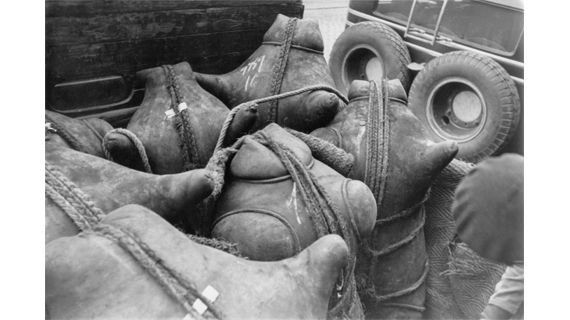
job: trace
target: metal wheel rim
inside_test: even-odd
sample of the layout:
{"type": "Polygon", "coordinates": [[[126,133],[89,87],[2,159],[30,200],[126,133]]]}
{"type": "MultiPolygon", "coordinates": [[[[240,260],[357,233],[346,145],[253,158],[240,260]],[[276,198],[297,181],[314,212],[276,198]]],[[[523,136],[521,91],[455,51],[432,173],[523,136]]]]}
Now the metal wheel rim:
{"type": "Polygon", "coordinates": [[[431,91],[427,100],[426,108],[427,122],[429,127],[436,135],[445,140],[453,140],[459,142],[466,142],[474,139],[480,134],[485,126],[487,119],[487,106],[484,98],[481,92],[472,82],[462,78],[456,77],[441,80],[431,91]],[[471,114],[466,114],[475,110],[459,111],[456,104],[458,102],[456,98],[465,92],[470,92],[471,97],[476,96],[479,102],[480,113],[475,117],[471,114]],[[452,93],[446,98],[446,93],[441,90],[448,90],[452,93]],[[442,103],[442,99],[448,101],[442,103]],[[472,120],[466,118],[474,118],[472,120]]]}
{"type": "Polygon", "coordinates": [[[365,44],[361,44],[354,47],[344,56],[341,67],[341,76],[343,83],[349,86],[352,81],[356,80],[374,80],[378,81],[384,78],[386,69],[383,61],[377,50],[370,46],[365,44]],[[356,77],[349,75],[349,70],[347,69],[354,67],[355,65],[359,65],[364,77],[356,77]],[[368,75],[366,71],[374,71],[374,69],[380,69],[380,74],[372,79],[368,75]],[[378,62],[373,62],[376,66],[371,66],[371,62],[374,58],[378,62]],[[358,62],[360,56],[366,60],[358,62]]]}

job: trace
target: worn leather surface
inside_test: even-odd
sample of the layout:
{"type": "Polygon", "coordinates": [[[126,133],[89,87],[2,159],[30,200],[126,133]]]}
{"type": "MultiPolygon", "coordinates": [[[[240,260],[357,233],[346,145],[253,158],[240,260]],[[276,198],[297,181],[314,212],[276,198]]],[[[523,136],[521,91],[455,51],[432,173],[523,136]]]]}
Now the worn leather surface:
{"type": "MultiPolygon", "coordinates": [[[[197,80],[202,86],[215,95],[231,108],[245,102],[271,95],[271,88],[273,76],[273,70],[279,59],[280,46],[261,44],[259,48],[245,61],[236,69],[228,73],[220,75],[211,75],[196,73],[197,80]]],[[[341,102],[334,93],[319,90],[301,94],[283,99],[278,102],[276,120],[271,117],[268,109],[269,103],[262,103],[259,107],[259,116],[253,130],[259,130],[271,122],[303,132],[309,132],[330,122],[336,113],[341,102]]],[[[292,47],[287,61],[280,93],[286,92],[313,85],[326,85],[335,87],[323,54],[305,51],[292,47]]],[[[299,19],[297,25],[292,42],[293,44],[319,51],[323,51],[323,41],[317,22],[313,20],[303,20],[299,19]]],[[[279,14],[273,24],[264,35],[263,42],[282,42],[289,17],[279,14]]]]}
{"type": "MultiPolygon", "coordinates": [[[[138,204],[149,208],[170,221],[191,226],[192,222],[199,218],[196,213],[195,206],[212,192],[213,185],[205,169],[199,169],[177,174],[159,176],[130,169],[106,160],[63,147],[59,147],[52,150],[46,150],[45,160],[54,166],[66,177],[84,192],[93,201],[96,206],[106,213],[128,204],[138,204]]],[[[46,243],[60,237],[77,234],[79,230],[70,218],[46,195],[45,204],[45,238],[46,243]]]]}
{"type": "MultiPolygon", "coordinates": [[[[137,80],[145,84],[145,96],[142,103],[130,120],[127,129],[134,133],[141,141],[146,150],[153,173],[164,174],[184,172],[184,163],[180,138],[176,130],[175,117],[167,117],[165,112],[171,108],[172,99],[168,89],[167,75],[161,66],[144,70],[137,73],[137,80]]],[[[187,61],[173,65],[175,75],[182,97],[182,101],[186,103],[189,116],[190,126],[197,149],[197,155],[193,154],[197,161],[195,168],[203,168],[213,152],[223,124],[229,110],[221,101],[206,91],[196,82],[195,75],[187,61]]],[[[136,169],[141,168],[127,158],[141,158],[131,154],[136,151],[128,138],[120,134],[112,134],[109,138],[108,148],[116,161],[136,169]]],[[[242,110],[236,114],[228,133],[228,140],[234,139],[248,131],[256,117],[256,110],[251,108],[242,110]]]]}
{"type": "MultiPolygon", "coordinates": [[[[407,107],[399,82],[390,81],[388,86],[389,100],[387,113],[390,123],[387,176],[383,198],[378,207],[378,220],[393,216],[417,203],[423,199],[434,178],[453,158],[457,152],[457,144],[450,142],[434,143],[428,139],[422,124],[407,107]]],[[[382,295],[404,289],[420,279],[427,259],[423,229],[414,240],[390,254],[383,256],[375,263],[366,249],[361,250],[358,257],[356,274],[363,285],[366,281],[373,286],[377,294],[382,295]]],[[[368,112],[369,81],[353,81],[349,93],[350,102],[327,127],[315,130],[312,134],[329,141],[355,156],[355,164],[347,177],[364,181],[367,165],[367,155],[368,149],[366,136],[368,112]]],[[[375,227],[369,239],[371,249],[379,250],[401,240],[420,224],[421,214],[417,211],[408,217],[380,226],[375,227]]],[[[368,317],[385,319],[402,318],[421,318],[421,312],[409,311],[405,309],[382,306],[367,294],[360,294],[368,317]]],[[[419,289],[412,293],[388,301],[423,306],[425,298],[425,288],[423,284],[419,289]]]]}
{"type": "MultiPolygon", "coordinates": [[[[241,253],[254,260],[270,261],[283,259],[292,256],[315,241],[317,237],[312,221],[296,185],[277,155],[260,143],[247,137],[231,162],[228,177],[223,191],[216,205],[216,214],[217,220],[212,230],[212,235],[236,243],[241,253]],[[221,218],[221,216],[233,211],[240,211],[221,218]],[[258,210],[270,213],[263,213],[258,210]]],[[[313,158],[310,150],[303,142],[275,124],[271,124],[262,130],[271,138],[289,148],[316,178],[323,187],[338,210],[361,237],[367,236],[370,232],[376,216],[376,204],[370,190],[362,182],[345,178],[319,161],[313,158]]],[[[351,240],[356,246],[357,238],[351,240]]]]}
{"type": "MultiPolygon", "coordinates": [[[[82,119],[75,119],[53,111],[45,110],[46,116],[46,122],[48,122],[47,117],[53,119],[58,125],[63,127],[78,143],[84,153],[85,152],[99,157],[106,158],[102,147],[102,141],[105,134],[114,128],[109,123],[101,119],[96,118],[82,119]]],[[[58,146],[62,146],[70,148],[72,147],[59,133],[47,130],[45,144],[46,150],[54,148],[58,146]]]]}
{"type": "MultiPolygon", "coordinates": [[[[219,296],[213,304],[226,319],[325,319],[329,297],[341,269],[347,263],[348,247],[338,235],[329,235],[322,238],[293,258],[275,262],[258,262],[241,259],[218,250],[195,243],[148,209],[133,204],[114,211],[103,219],[102,223],[126,229],[148,245],[166,265],[178,272],[201,292],[209,285],[219,291],[219,296]]],[[[186,313],[182,306],[167,294],[151,276],[135,262],[133,258],[114,242],[94,234],[82,233],[73,237],[60,238],[46,245],[46,313],[55,319],[67,318],[126,319],[183,319],[186,313]]]]}

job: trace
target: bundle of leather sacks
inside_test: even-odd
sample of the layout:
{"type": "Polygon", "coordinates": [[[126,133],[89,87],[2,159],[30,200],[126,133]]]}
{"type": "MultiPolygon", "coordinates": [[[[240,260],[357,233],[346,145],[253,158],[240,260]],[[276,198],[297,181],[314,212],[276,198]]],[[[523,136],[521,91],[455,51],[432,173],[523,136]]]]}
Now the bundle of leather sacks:
{"type": "MultiPolygon", "coordinates": [[[[430,279],[431,273],[429,251],[445,252],[449,243],[426,244],[425,224],[430,222],[432,211],[442,216],[449,209],[451,198],[428,207],[432,183],[458,153],[455,143],[429,141],[421,124],[407,108],[405,93],[399,81],[353,82],[347,99],[335,89],[322,53],[323,41],[315,21],[294,19],[279,15],[264,37],[261,46],[237,69],[225,75],[195,74],[187,62],[140,71],[136,77],[145,84],[145,98],[125,128],[115,128],[101,119],[77,120],[46,110],[45,174],[46,190],[46,318],[188,318],[323,318],[418,319],[432,315],[455,317],[473,316],[457,311],[430,313],[430,279]]],[[[487,292],[471,294],[473,300],[484,300],[487,292]]],[[[453,289],[443,295],[454,305],[453,289]]],[[[482,281],[487,284],[497,280],[494,273],[482,281]]]]}

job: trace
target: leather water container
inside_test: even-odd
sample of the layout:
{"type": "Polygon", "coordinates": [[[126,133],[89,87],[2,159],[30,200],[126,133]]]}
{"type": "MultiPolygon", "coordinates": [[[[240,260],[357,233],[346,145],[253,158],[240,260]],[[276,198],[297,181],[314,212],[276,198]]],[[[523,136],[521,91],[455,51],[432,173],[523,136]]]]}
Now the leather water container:
{"type": "Polygon", "coordinates": [[[213,184],[206,170],[200,169],[174,175],[154,175],[130,169],[104,159],[63,147],[58,147],[51,150],[46,150],[45,158],[46,164],[45,233],[46,243],[60,237],[74,235],[81,231],[81,225],[71,218],[70,213],[74,216],[78,210],[82,218],[91,212],[96,213],[95,222],[111,211],[127,204],[138,204],[149,208],[168,220],[192,231],[192,221],[199,219],[196,215],[195,206],[212,192],[213,184]]]}
{"type": "Polygon", "coordinates": [[[392,319],[397,318],[420,319],[425,308],[425,278],[429,267],[423,230],[425,215],[423,205],[429,188],[434,178],[453,158],[457,152],[457,145],[452,142],[434,143],[428,139],[422,124],[407,107],[405,91],[398,80],[386,81],[378,83],[357,80],[352,83],[349,92],[349,105],[341,111],[327,127],[316,130],[311,134],[328,141],[352,154],[356,160],[348,177],[364,181],[371,189],[377,202],[378,219],[370,237],[360,249],[357,260],[356,275],[362,302],[365,306],[366,316],[375,319],[392,319]]]}
{"type": "Polygon", "coordinates": [[[103,138],[107,132],[113,129],[111,125],[105,121],[97,118],[83,119],[76,119],[51,111],[45,110],[45,121],[46,129],[45,136],[46,150],[61,146],[100,157],[105,158],[105,153],[102,146],[103,138]]]}
{"type": "MultiPolygon", "coordinates": [[[[299,182],[287,168],[277,154],[266,146],[247,135],[232,160],[227,171],[227,181],[221,194],[216,203],[215,218],[212,229],[212,236],[234,243],[243,255],[253,260],[274,261],[294,256],[319,238],[318,222],[302,193],[306,186],[299,182]]],[[[276,124],[270,124],[261,131],[270,139],[283,146],[299,160],[316,182],[315,188],[322,188],[338,214],[338,220],[346,221],[346,225],[349,229],[344,238],[355,257],[360,238],[368,237],[376,217],[376,204],[370,190],[364,183],[344,177],[318,160],[314,159],[308,146],[300,140],[276,124]]],[[[351,318],[360,317],[362,313],[360,302],[357,297],[343,299],[347,304],[332,301],[331,310],[341,309],[351,318]]],[[[319,207],[316,215],[322,215],[325,209],[319,207]]],[[[329,224],[333,224],[333,218],[326,218],[329,224]]],[[[337,312],[331,311],[331,317],[337,317],[337,312]]],[[[347,284],[345,278],[345,287],[353,284],[347,284]]]]}
{"type": "MultiPolygon", "coordinates": [[[[184,319],[198,302],[191,296],[187,298],[188,303],[185,308],[161,284],[164,277],[157,277],[139,262],[140,255],[132,254],[124,248],[131,248],[124,238],[139,244],[144,252],[152,252],[154,261],[170,275],[169,280],[182,282],[188,288],[200,293],[208,300],[215,296],[206,294],[208,290],[217,292],[216,297],[202,316],[207,318],[244,319],[266,319],[275,318],[298,319],[325,319],[330,293],[341,270],[346,264],[348,249],[344,241],[336,234],[323,237],[294,257],[276,262],[258,262],[242,259],[213,248],[197,244],[150,210],[136,205],[129,205],[116,210],[106,216],[93,231],[84,232],[76,236],[57,239],[46,246],[45,266],[46,282],[46,318],[143,319],[184,319]],[[108,237],[108,230],[118,230],[127,236],[118,241],[108,237]]],[[[202,318],[191,313],[190,318],[202,318]]],[[[181,288],[178,284],[171,287],[181,288]]]]}
{"type": "MultiPolygon", "coordinates": [[[[177,173],[198,168],[203,168],[212,154],[221,129],[229,110],[221,101],[200,87],[196,81],[194,73],[187,61],[171,66],[165,66],[142,70],[137,73],[137,80],[145,85],[145,96],[142,103],[130,120],[127,127],[142,143],[147,154],[149,163],[153,173],[162,174],[177,173]]],[[[118,133],[109,134],[106,146],[116,162],[127,165],[128,161],[124,158],[135,158],[132,154],[136,149],[132,147],[133,141],[118,133]]],[[[245,109],[237,113],[229,129],[230,135],[239,135],[247,131],[254,122],[256,116],[255,109],[245,109]]],[[[129,165],[136,169],[141,166],[129,165]]]]}
{"type": "MultiPolygon", "coordinates": [[[[295,90],[314,85],[322,85],[334,88],[334,84],[323,54],[323,39],[316,20],[297,20],[294,24],[289,17],[279,14],[272,25],[264,35],[262,43],[257,50],[236,69],[226,74],[214,75],[197,73],[197,79],[200,84],[219,98],[230,108],[252,100],[295,90]]],[[[325,125],[333,119],[341,102],[335,93],[322,90],[315,90],[259,105],[259,116],[253,130],[261,129],[271,122],[303,132],[308,132],[325,125]]]]}
{"type": "MultiPolygon", "coordinates": [[[[293,256],[312,243],[318,238],[305,204],[301,197],[299,188],[277,155],[265,146],[247,136],[229,165],[228,176],[223,191],[217,201],[215,212],[216,219],[212,227],[212,235],[216,238],[222,238],[237,244],[241,253],[253,260],[272,261],[279,260],[293,256]]],[[[271,138],[290,149],[326,191],[333,203],[362,237],[368,236],[376,216],[376,208],[374,199],[368,187],[361,182],[345,178],[312,156],[311,151],[303,142],[275,124],[271,124],[262,130],[271,138]]]]}

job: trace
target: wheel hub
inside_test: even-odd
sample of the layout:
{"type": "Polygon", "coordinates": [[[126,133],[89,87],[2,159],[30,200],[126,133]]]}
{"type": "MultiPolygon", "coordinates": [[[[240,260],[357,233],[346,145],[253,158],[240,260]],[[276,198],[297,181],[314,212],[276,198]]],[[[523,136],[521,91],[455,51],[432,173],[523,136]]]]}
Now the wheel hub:
{"type": "Polygon", "coordinates": [[[428,123],[435,133],[444,139],[462,142],[470,140],[476,137],[481,131],[483,127],[486,114],[486,108],[484,100],[481,94],[474,84],[464,79],[456,78],[452,79],[448,79],[438,84],[431,93],[428,102],[427,107],[428,123]]]}

